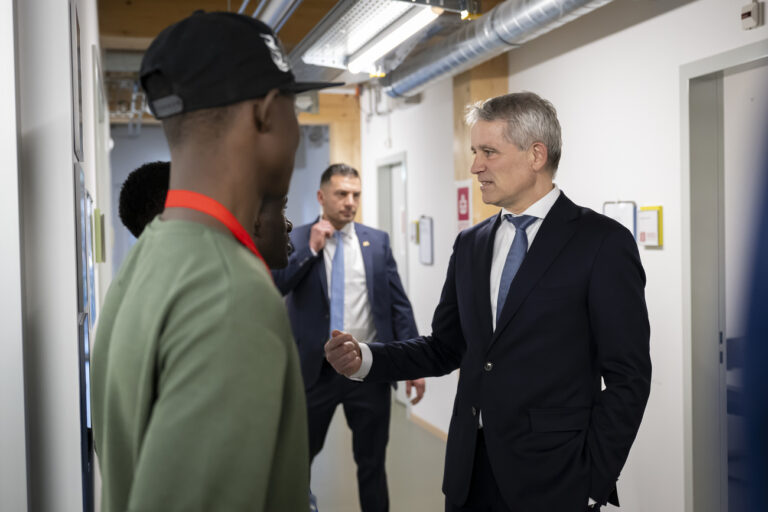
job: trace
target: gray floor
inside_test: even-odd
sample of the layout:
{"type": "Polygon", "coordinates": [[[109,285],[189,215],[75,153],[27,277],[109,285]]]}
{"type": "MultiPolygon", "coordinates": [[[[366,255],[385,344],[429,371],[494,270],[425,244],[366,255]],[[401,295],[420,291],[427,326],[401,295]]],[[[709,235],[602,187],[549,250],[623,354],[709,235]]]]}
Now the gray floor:
{"type": "MultiPolygon", "coordinates": [[[[445,442],[406,418],[406,407],[393,400],[389,443],[387,457],[387,470],[391,512],[442,512],[444,508],[444,498],[441,491],[442,475],[445,451],[445,442]]],[[[323,450],[313,462],[311,490],[317,496],[319,512],[360,512],[355,472],[356,468],[352,455],[351,434],[340,406],[334,415],[323,450]]]]}

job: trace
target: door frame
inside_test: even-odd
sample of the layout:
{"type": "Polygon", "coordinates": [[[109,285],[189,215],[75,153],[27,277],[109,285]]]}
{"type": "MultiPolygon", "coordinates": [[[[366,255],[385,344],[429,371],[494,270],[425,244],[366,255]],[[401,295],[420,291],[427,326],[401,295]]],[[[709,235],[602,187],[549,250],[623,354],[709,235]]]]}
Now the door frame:
{"type": "MultiPolygon", "coordinates": [[[[395,154],[385,157],[376,160],[376,179],[378,183],[380,169],[384,167],[391,167],[395,165],[401,165],[404,173],[405,199],[405,208],[406,220],[408,215],[408,172],[406,152],[400,152],[395,154]]],[[[408,245],[407,234],[406,235],[405,245],[406,253],[405,259],[406,265],[405,269],[398,268],[399,273],[405,273],[404,287],[407,294],[409,291],[409,266],[410,249],[408,245]]],[[[382,219],[378,219],[378,196],[377,198],[377,219],[380,224],[382,219]]]]}
{"type": "MultiPolygon", "coordinates": [[[[722,106],[722,81],[724,72],[732,68],[749,64],[768,57],[768,40],[741,47],[684,65],[680,67],[681,187],[683,323],[683,353],[685,512],[697,512],[720,511],[723,503],[727,504],[727,491],[723,492],[723,435],[720,417],[722,394],[720,383],[720,358],[725,346],[718,342],[713,344],[693,343],[700,339],[703,331],[719,324],[724,313],[719,296],[708,302],[701,299],[708,289],[713,293],[721,293],[723,245],[717,241],[723,232],[721,209],[723,150],[723,126],[722,111],[716,112],[718,100],[722,106]],[[695,235],[707,221],[718,225],[718,236],[706,241],[695,235]],[[711,101],[714,106],[711,112],[691,112],[690,103],[697,98],[711,101]],[[709,117],[715,124],[692,127],[692,115],[709,117]],[[719,208],[702,209],[702,202],[715,201],[719,208]],[[714,143],[708,147],[704,144],[705,137],[714,143]],[[709,155],[702,158],[700,151],[709,151],[709,155]],[[720,448],[712,453],[713,442],[720,448]],[[705,421],[716,416],[718,421],[705,421]],[[718,400],[711,400],[714,393],[718,400]]],[[[724,485],[727,489],[727,472],[724,485]]]]}

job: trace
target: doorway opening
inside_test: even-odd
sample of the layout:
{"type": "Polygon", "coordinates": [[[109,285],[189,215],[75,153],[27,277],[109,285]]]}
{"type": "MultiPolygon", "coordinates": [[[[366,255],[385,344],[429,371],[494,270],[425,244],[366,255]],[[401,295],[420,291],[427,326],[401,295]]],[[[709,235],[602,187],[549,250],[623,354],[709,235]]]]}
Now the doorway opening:
{"type": "Polygon", "coordinates": [[[684,158],[684,233],[690,233],[690,244],[684,244],[684,268],[691,270],[683,287],[691,293],[686,299],[684,330],[686,334],[686,380],[687,510],[699,512],[735,512],[743,509],[748,476],[745,466],[742,366],[743,337],[745,324],[746,270],[751,268],[752,234],[756,228],[758,198],[755,194],[764,178],[759,161],[766,134],[764,116],[768,109],[768,100],[763,93],[768,87],[768,42],[762,42],[682,67],[683,141],[688,137],[688,151],[684,158]]]}

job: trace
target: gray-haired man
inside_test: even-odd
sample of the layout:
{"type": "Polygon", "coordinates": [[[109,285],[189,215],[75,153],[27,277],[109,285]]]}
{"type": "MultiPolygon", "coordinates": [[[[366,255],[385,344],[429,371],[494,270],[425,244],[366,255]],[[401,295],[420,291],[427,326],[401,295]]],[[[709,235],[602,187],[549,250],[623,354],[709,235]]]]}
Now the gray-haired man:
{"type": "Polygon", "coordinates": [[[500,213],[458,234],[439,305],[435,312],[430,336],[386,344],[360,344],[349,334],[339,334],[326,345],[327,360],[341,373],[367,382],[441,375],[460,367],[461,371],[448,438],[443,489],[447,511],[581,512],[608,502],[618,504],[616,482],[639,427],[650,390],[649,324],[644,296],[645,277],[633,236],[617,222],[574,204],[552,183],[560,158],[560,127],[553,105],[532,93],[513,93],[470,106],[467,118],[471,126],[471,148],[475,156],[471,170],[480,183],[484,202],[501,207],[500,213]],[[601,391],[601,376],[607,387],[601,391]]]}

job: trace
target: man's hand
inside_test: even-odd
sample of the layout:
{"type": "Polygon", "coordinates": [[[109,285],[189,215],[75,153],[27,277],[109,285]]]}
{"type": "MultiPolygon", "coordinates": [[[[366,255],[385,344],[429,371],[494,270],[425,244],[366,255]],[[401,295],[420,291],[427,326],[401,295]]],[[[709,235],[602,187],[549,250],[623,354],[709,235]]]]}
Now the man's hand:
{"type": "Polygon", "coordinates": [[[416,397],[411,400],[411,404],[414,405],[420,402],[424,396],[425,390],[425,381],[424,377],[419,379],[405,381],[405,393],[407,398],[410,398],[412,389],[415,389],[416,393],[416,397]]]}
{"type": "Polygon", "coordinates": [[[362,364],[362,357],[358,342],[352,335],[336,330],[332,331],[332,337],[325,345],[325,349],[326,359],[337,372],[347,377],[356,373],[360,368],[362,364]]]}
{"type": "Polygon", "coordinates": [[[331,223],[328,220],[322,219],[312,226],[310,236],[309,246],[316,253],[321,251],[324,247],[327,239],[333,236],[335,230],[331,223]]]}

